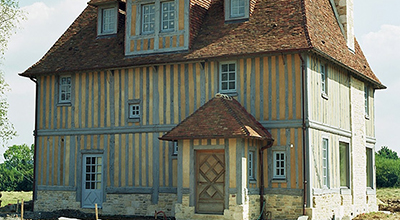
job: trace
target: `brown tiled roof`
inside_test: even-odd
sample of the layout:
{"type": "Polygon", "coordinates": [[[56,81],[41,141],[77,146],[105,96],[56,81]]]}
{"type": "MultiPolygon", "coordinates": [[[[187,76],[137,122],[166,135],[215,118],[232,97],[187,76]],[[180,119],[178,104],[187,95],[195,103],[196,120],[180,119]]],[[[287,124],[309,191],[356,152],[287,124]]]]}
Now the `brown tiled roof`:
{"type": "Polygon", "coordinates": [[[124,15],[120,14],[120,21],[117,34],[109,37],[97,37],[97,9],[90,4],[41,60],[20,75],[26,76],[53,73],[124,67],[148,64],[162,64],[174,62],[215,58],[237,57],[256,54],[267,54],[302,51],[311,51],[319,54],[347,68],[356,74],[374,83],[376,88],[385,88],[372,71],[356,40],[355,53],[351,52],[347,47],[345,39],[340,29],[328,0],[313,0],[312,2],[303,0],[257,0],[249,20],[242,22],[224,22],[223,0],[215,0],[209,5],[207,0],[195,0],[201,3],[202,11],[191,13],[191,23],[197,27],[191,30],[191,48],[186,52],[130,57],[124,57],[124,45],[125,19],[124,15]]]}
{"type": "Polygon", "coordinates": [[[221,138],[248,138],[264,140],[273,140],[271,135],[252,115],[247,112],[245,108],[241,106],[239,102],[232,98],[224,95],[218,95],[206,103],[175,127],[160,138],[162,140],[200,139],[221,138]]]}
{"type": "Polygon", "coordinates": [[[126,0],[91,0],[87,3],[93,5],[100,5],[109,3],[118,2],[126,2],[126,0]]]}

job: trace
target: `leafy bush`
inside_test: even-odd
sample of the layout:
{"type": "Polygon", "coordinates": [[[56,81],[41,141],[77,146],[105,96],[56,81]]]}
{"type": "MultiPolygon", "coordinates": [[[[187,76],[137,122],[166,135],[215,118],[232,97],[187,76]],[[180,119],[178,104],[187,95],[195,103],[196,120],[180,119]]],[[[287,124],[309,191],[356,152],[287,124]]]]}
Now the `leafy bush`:
{"type": "Polygon", "coordinates": [[[376,183],[377,187],[381,188],[382,187],[399,187],[400,185],[400,160],[396,152],[392,150],[385,146],[384,146],[375,154],[376,176],[376,183]]]}

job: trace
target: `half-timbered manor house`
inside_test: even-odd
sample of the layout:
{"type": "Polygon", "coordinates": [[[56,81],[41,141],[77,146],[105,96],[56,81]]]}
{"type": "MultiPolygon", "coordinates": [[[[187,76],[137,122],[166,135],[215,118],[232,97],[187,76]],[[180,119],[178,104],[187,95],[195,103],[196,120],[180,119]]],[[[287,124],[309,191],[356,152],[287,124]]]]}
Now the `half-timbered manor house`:
{"type": "Polygon", "coordinates": [[[273,219],[295,219],[306,214],[311,219],[351,218],[358,214],[377,210],[374,162],[375,127],[374,96],[375,90],[385,88],[370,68],[354,36],[353,25],[353,0],[91,0],[85,9],[40,61],[19,75],[32,79],[36,86],[34,209],[38,212],[71,208],[91,213],[96,203],[103,215],[128,215],[151,216],[158,210],[178,219],[255,219],[259,217],[273,219]]]}

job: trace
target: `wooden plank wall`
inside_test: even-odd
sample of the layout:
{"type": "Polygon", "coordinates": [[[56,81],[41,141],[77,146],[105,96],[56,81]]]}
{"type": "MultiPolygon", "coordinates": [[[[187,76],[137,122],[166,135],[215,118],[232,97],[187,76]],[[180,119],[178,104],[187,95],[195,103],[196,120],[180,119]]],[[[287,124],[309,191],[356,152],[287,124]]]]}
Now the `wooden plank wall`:
{"type": "Polygon", "coordinates": [[[308,103],[309,109],[309,119],[315,121],[334,127],[344,129],[350,131],[350,94],[349,90],[350,84],[348,72],[343,69],[336,67],[331,63],[327,62],[326,60],[322,60],[317,57],[311,56],[309,62],[309,76],[308,81],[309,85],[309,99],[308,103]],[[327,64],[327,69],[328,77],[327,82],[328,88],[327,100],[321,96],[321,64],[327,64]]]}
{"type": "MultiPolygon", "coordinates": [[[[39,78],[39,136],[38,153],[43,156],[38,168],[39,185],[76,186],[76,175],[79,175],[78,161],[79,149],[103,150],[108,157],[104,159],[108,165],[106,186],[118,187],[133,186],[151,187],[155,180],[160,187],[176,187],[175,175],[177,170],[176,157],[171,157],[171,144],[157,139],[164,131],[151,132],[155,125],[174,126],[191,114],[218,92],[218,74],[219,62],[210,60],[203,65],[199,63],[189,63],[93,72],[76,73],[72,75],[72,102],[70,106],[58,105],[58,76],[43,76],[39,78]],[[127,120],[127,101],[140,98],[142,114],[139,122],[134,123],[127,120]],[[53,160],[53,155],[60,155],[58,160],[53,160]],[[120,134],[117,129],[125,129],[120,134]],[[155,176],[152,171],[158,171],[155,176]],[[131,169],[133,164],[136,169],[131,169]]],[[[289,129],[275,128],[270,129],[277,145],[292,143],[295,147],[289,150],[291,163],[300,166],[291,166],[290,171],[292,178],[288,184],[272,184],[267,187],[301,187],[301,132],[298,127],[290,128],[291,120],[301,120],[301,85],[300,60],[298,55],[290,54],[282,56],[259,57],[236,60],[238,71],[238,92],[237,99],[258,121],[275,123],[282,122],[289,129]]]]}

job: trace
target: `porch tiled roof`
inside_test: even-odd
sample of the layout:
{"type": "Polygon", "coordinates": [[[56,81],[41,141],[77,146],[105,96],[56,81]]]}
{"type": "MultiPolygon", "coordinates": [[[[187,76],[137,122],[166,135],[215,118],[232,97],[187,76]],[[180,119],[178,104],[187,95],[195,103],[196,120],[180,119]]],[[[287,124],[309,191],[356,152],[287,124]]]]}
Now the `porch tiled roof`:
{"type": "Polygon", "coordinates": [[[162,140],[167,140],[198,139],[221,138],[248,138],[264,140],[272,140],[271,134],[250,114],[246,110],[238,101],[230,97],[223,95],[217,95],[206,103],[175,127],[160,138],[162,140]]]}
{"type": "MultiPolygon", "coordinates": [[[[224,21],[224,0],[214,0],[209,4],[205,4],[206,0],[192,0],[191,3],[202,2],[207,6],[197,7],[202,9],[201,13],[190,12],[191,31],[190,50],[177,53],[156,54],[146,56],[126,57],[124,52],[125,30],[125,15],[120,13],[119,20],[118,32],[115,36],[105,37],[97,37],[97,8],[90,4],[63,35],[45,55],[41,60],[20,75],[31,76],[39,74],[54,74],[66,72],[96,70],[101,69],[130,67],[138,65],[158,65],[175,62],[179,62],[236,57],[259,54],[278,54],[289,52],[309,51],[322,55],[347,68],[353,73],[373,83],[376,88],[385,88],[373,72],[368,63],[357,41],[355,41],[355,51],[351,52],[348,48],[344,37],[337,22],[334,12],[328,0],[315,0],[311,1],[297,0],[257,0],[250,17],[247,21],[228,23],[224,21]]],[[[108,0],[90,0],[97,4],[108,0]]],[[[196,7],[192,7],[194,11],[196,7]]]]}

